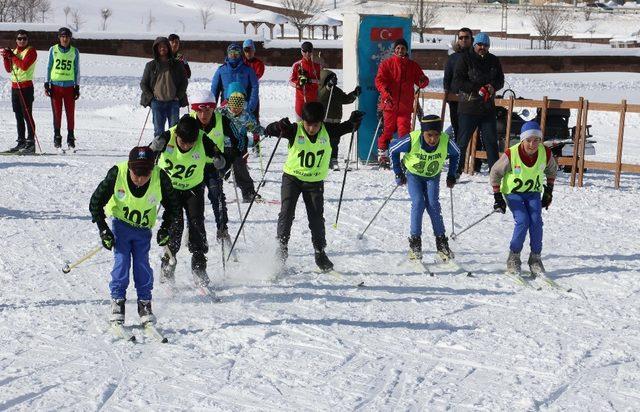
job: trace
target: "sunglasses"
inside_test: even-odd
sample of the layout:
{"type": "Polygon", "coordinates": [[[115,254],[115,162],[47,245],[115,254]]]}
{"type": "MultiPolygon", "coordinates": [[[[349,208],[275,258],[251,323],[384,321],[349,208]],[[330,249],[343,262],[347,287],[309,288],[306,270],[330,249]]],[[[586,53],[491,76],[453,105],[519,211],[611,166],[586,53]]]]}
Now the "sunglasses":
{"type": "Polygon", "coordinates": [[[233,56],[237,57],[240,56],[240,52],[235,50],[228,52],[228,56],[233,56]]]}
{"type": "Polygon", "coordinates": [[[28,37],[24,36],[20,36],[15,39],[18,41],[24,41],[28,40],[28,37]]]}
{"type": "Polygon", "coordinates": [[[243,49],[245,52],[248,52],[253,50],[253,48],[249,47],[247,47],[243,49]]]}
{"type": "Polygon", "coordinates": [[[467,35],[463,36],[458,36],[458,39],[470,39],[471,37],[467,35]]]}
{"type": "Polygon", "coordinates": [[[476,46],[484,48],[488,48],[489,46],[487,44],[481,43],[476,43],[476,46]]]}
{"type": "Polygon", "coordinates": [[[306,50],[302,49],[301,52],[304,53],[312,53],[313,50],[306,50]]]}

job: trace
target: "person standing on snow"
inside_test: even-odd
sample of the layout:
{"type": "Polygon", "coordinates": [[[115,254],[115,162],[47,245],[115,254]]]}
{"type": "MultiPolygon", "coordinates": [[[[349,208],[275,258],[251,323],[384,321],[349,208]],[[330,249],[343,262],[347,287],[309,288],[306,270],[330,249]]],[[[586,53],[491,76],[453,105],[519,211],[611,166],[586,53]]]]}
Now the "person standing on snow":
{"type": "Polygon", "coordinates": [[[408,57],[408,46],[406,40],[400,38],[394,42],[394,55],[380,63],[375,80],[376,87],[379,92],[383,114],[383,131],[378,141],[378,162],[382,168],[389,168],[389,160],[388,145],[396,131],[398,136],[404,136],[411,132],[411,120],[415,96],[414,87],[423,88],[429,84],[429,80],[417,63],[408,57]]]}
{"type": "MultiPolygon", "coordinates": [[[[489,168],[490,170],[499,157],[497,134],[495,99],[495,93],[504,86],[504,76],[499,59],[489,52],[490,40],[488,34],[480,32],[474,37],[473,48],[459,56],[455,66],[451,88],[459,92],[458,113],[458,128],[456,138],[464,158],[466,154],[468,144],[473,133],[478,128],[486,151],[489,168]]],[[[457,178],[462,172],[465,161],[463,160],[458,164],[457,178]]]]}
{"type": "Polygon", "coordinates": [[[34,98],[33,76],[34,76],[37,54],[35,49],[29,45],[29,35],[27,31],[21,29],[16,32],[16,49],[4,48],[1,53],[3,58],[4,67],[7,73],[10,73],[11,85],[11,101],[13,110],[17,124],[17,145],[7,151],[12,153],[17,152],[22,154],[35,153],[35,125],[32,113],[32,109],[34,98]],[[27,135],[25,139],[25,127],[26,126],[27,135]]]}
{"type": "Polygon", "coordinates": [[[522,125],[520,137],[520,142],[506,150],[490,170],[490,183],[493,189],[494,199],[494,210],[505,213],[507,205],[513,214],[515,225],[509,248],[507,263],[507,273],[521,275],[521,260],[520,256],[528,231],[530,239],[530,253],[528,264],[533,275],[544,274],[545,270],[541,258],[543,234],[542,207],[547,209],[551,205],[553,188],[558,167],[556,160],[552,155],[550,149],[542,144],[543,136],[539,123],[530,120],[522,125]],[[546,185],[542,184],[546,176],[546,185]]]}
{"type": "Polygon", "coordinates": [[[156,323],[151,305],[153,284],[153,271],[149,263],[150,242],[152,237],[152,229],[156,223],[158,206],[163,205],[162,223],[157,233],[157,243],[161,246],[168,244],[170,238],[169,229],[179,214],[178,203],[169,176],[154,164],[155,156],[150,148],[142,146],[133,148],[129,154],[129,160],[113,166],[95,190],[91,198],[89,207],[93,222],[97,224],[103,247],[109,250],[114,249],[114,264],[111,274],[110,290],[111,294],[111,309],[110,322],[122,325],[125,320],[125,311],[126,291],[129,284],[129,269],[133,265],[133,275],[138,301],[138,312],[142,323],[156,323]],[[106,216],[113,216],[112,229],[106,224],[106,216]]]}
{"type": "Polygon", "coordinates": [[[182,63],[184,67],[185,73],[188,80],[191,76],[191,71],[188,62],[183,54],[179,52],[180,46],[180,37],[176,34],[171,33],[168,37],[169,43],[170,43],[171,51],[175,59],[182,63]]]}
{"type": "Polygon", "coordinates": [[[247,109],[250,113],[254,113],[257,107],[259,100],[259,88],[258,79],[254,70],[243,62],[242,49],[238,44],[232,43],[227,47],[227,56],[224,63],[217,69],[212,79],[210,90],[216,101],[221,100],[221,106],[226,103],[226,98],[229,94],[228,89],[231,83],[237,82],[242,85],[245,95],[248,96],[247,109]]]}
{"type": "MultiPolygon", "coordinates": [[[[468,52],[472,45],[473,39],[472,31],[468,27],[463,27],[458,32],[458,36],[452,48],[454,53],[449,56],[446,63],[444,72],[443,85],[445,96],[450,94],[454,95],[458,93],[458,90],[452,88],[452,84],[455,66],[457,62],[463,54],[468,52]]],[[[448,101],[450,112],[450,119],[453,130],[453,137],[457,140],[459,134],[458,129],[458,101],[448,101]]]]}
{"type": "MultiPolygon", "coordinates": [[[[264,74],[265,66],[263,62],[255,56],[255,46],[253,40],[248,39],[243,42],[243,58],[244,64],[252,68],[254,71],[258,80],[259,81],[264,74]]],[[[255,148],[259,151],[259,136],[257,133],[253,133],[253,143],[255,148]]],[[[258,101],[255,111],[252,113],[257,121],[259,122],[260,103],[258,98],[258,101]]]]}
{"type": "Polygon", "coordinates": [[[321,64],[313,62],[313,44],[308,41],[304,41],[301,46],[302,59],[294,63],[292,67],[292,71],[289,79],[290,85],[296,89],[295,104],[295,109],[297,120],[301,120],[302,116],[302,108],[305,103],[317,101],[321,68],[321,64]]]}
{"type": "Polygon", "coordinates": [[[169,228],[171,240],[167,243],[168,251],[161,257],[161,283],[175,284],[176,255],[180,249],[184,227],[183,209],[187,217],[188,239],[188,248],[192,255],[191,264],[193,278],[197,288],[208,289],[210,280],[206,272],[208,246],[204,221],[204,173],[207,163],[213,162],[214,167],[218,169],[224,168],[225,161],[215,143],[205,135],[199,126],[198,120],[188,115],[184,115],[175,126],[157,136],[149,146],[152,150],[158,154],[158,166],[165,170],[169,175],[178,199],[180,212],[177,218],[169,228]]]}
{"type": "Polygon", "coordinates": [[[341,125],[343,112],[342,107],[344,105],[353,103],[360,94],[361,89],[358,85],[351,93],[347,94],[337,86],[337,76],[333,71],[326,69],[322,69],[320,76],[320,88],[318,92],[318,101],[322,103],[325,108],[325,114],[324,125],[329,135],[332,148],[331,159],[329,167],[334,170],[339,171],[338,154],[340,140],[342,135],[351,132],[351,128],[341,130],[340,125],[341,125]]]}
{"type": "MultiPolygon", "coordinates": [[[[328,173],[331,150],[329,135],[323,123],[324,107],[320,102],[309,102],[304,105],[302,111],[302,121],[292,124],[287,117],[269,124],[266,129],[266,134],[288,140],[288,156],[283,168],[281,191],[281,209],[278,217],[277,234],[279,245],[277,252],[277,259],[284,263],[288,256],[288,243],[298,199],[301,193],[305,204],[315,255],[315,262],[322,271],[329,271],[333,269],[333,264],[325,253],[326,242],[324,220],[324,180],[328,173]]],[[[349,120],[339,126],[352,130],[357,130],[364,115],[363,112],[353,111],[349,120]]]]}
{"type": "Polygon", "coordinates": [[[153,44],[153,59],[146,64],[140,85],[142,93],[140,103],[144,107],[150,107],[153,115],[154,136],[158,136],[165,131],[165,125],[168,121],[169,127],[173,127],[178,121],[180,108],[188,105],[186,93],[188,84],[187,76],[183,64],[174,59],[169,40],[165,37],[157,37],[153,44]]]}
{"type": "Polygon", "coordinates": [[[442,119],[435,115],[426,115],[420,122],[421,129],[412,132],[407,136],[392,141],[390,147],[391,157],[397,185],[407,184],[411,202],[410,237],[409,236],[410,259],[422,260],[422,220],[425,208],[429,215],[435,237],[437,254],[444,261],[454,258],[454,253],[450,250],[445,232],[439,199],[440,176],[446,159],[449,156],[449,167],[446,182],[448,188],[453,188],[455,184],[455,170],[460,158],[460,152],[456,144],[449,137],[447,133],[442,132],[442,119]],[[406,153],[401,161],[399,156],[403,152],[406,153]]]}
{"type": "Polygon", "coordinates": [[[67,142],[68,150],[75,150],[75,137],[74,133],[75,123],[75,101],[80,97],[80,87],[79,82],[80,72],[79,53],[78,49],[71,45],[72,31],[66,27],[61,27],[58,32],[59,43],[49,48],[49,55],[46,80],[44,84],[45,94],[51,98],[53,113],[54,139],[54,147],[60,150],[62,141],[61,130],[61,120],[63,104],[65,109],[67,125],[67,142]]]}

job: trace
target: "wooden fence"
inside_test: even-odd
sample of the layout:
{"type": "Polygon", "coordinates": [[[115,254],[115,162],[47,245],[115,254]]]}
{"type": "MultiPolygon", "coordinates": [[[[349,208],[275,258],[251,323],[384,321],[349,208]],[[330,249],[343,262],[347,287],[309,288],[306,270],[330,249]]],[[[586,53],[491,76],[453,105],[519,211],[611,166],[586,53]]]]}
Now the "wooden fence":
{"type": "MultiPolygon", "coordinates": [[[[549,100],[546,96],[541,100],[516,99],[512,97],[508,99],[495,99],[495,105],[507,108],[507,116],[505,136],[505,147],[509,147],[509,143],[511,128],[511,114],[514,108],[520,107],[529,108],[537,108],[541,110],[541,128],[544,134],[547,118],[547,109],[577,109],[576,134],[574,138],[573,154],[571,158],[562,157],[557,159],[560,166],[571,166],[570,186],[575,186],[577,181],[578,188],[583,186],[585,168],[614,172],[614,185],[617,190],[620,186],[621,173],[640,173],[640,164],[622,163],[625,121],[627,113],[640,113],[640,104],[628,104],[625,99],[618,103],[602,103],[592,102],[581,97],[576,101],[549,100]],[[589,161],[585,159],[585,151],[588,134],[587,125],[589,113],[595,111],[620,113],[619,121],[616,156],[615,162],[589,161]]],[[[465,172],[473,174],[475,159],[486,159],[486,151],[476,151],[478,137],[477,130],[471,140],[465,158],[465,172]]],[[[420,98],[430,100],[438,100],[442,102],[441,114],[443,119],[446,111],[445,96],[444,92],[421,92],[420,98]]],[[[446,97],[446,101],[458,101],[458,95],[451,95],[446,97]]]]}

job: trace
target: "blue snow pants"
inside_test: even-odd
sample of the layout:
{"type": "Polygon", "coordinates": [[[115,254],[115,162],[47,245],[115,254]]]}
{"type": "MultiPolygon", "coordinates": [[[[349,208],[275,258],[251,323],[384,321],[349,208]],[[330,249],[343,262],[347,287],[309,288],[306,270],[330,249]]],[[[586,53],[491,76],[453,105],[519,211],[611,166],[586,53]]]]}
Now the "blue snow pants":
{"type": "Polygon", "coordinates": [[[149,261],[150,242],[152,237],[152,231],[149,229],[144,229],[136,228],[128,224],[117,219],[113,219],[112,224],[112,230],[115,238],[114,251],[114,264],[111,276],[111,281],[109,285],[111,293],[111,297],[115,299],[122,299],[126,298],[126,291],[129,284],[129,273],[132,257],[133,259],[133,277],[138,299],[141,300],[151,300],[152,296],[153,282],[153,272],[150,266],[149,261]]]}
{"type": "Polygon", "coordinates": [[[541,198],[541,194],[537,192],[529,192],[527,193],[511,193],[506,196],[506,200],[515,220],[515,225],[513,235],[510,244],[510,250],[516,253],[520,253],[523,248],[524,242],[528,231],[530,236],[530,243],[531,253],[540,254],[542,250],[543,228],[541,198]]]}
{"type": "Polygon", "coordinates": [[[430,216],[433,231],[435,236],[445,235],[445,229],[439,199],[439,194],[440,174],[431,178],[427,178],[415,175],[409,172],[406,173],[408,190],[411,200],[410,234],[413,236],[421,236],[422,232],[422,221],[425,208],[430,216]]]}

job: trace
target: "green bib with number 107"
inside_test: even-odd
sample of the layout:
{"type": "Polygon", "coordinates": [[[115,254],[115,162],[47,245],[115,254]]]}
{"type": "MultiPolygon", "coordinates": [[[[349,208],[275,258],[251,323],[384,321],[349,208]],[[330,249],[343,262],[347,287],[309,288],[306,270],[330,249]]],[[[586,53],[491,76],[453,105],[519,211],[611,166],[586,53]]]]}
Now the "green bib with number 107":
{"type": "Polygon", "coordinates": [[[296,137],[294,142],[289,149],[287,160],[283,167],[283,171],[288,174],[306,182],[318,182],[324,180],[328,173],[331,153],[332,151],[329,136],[323,124],[317,136],[316,142],[312,144],[305,131],[302,122],[298,122],[298,127],[296,137]]]}
{"type": "Polygon", "coordinates": [[[157,166],[153,168],[146,193],[141,197],[135,197],[129,189],[128,180],[128,161],[117,164],[118,169],[118,173],[114,188],[114,193],[105,207],[105,214],[129,224],[135,227],[151,229],[155,224],[157,216],[157,209],[162,197],[160,181],[160,170],[157,166]]]}
{"type": "Polygon", "coordinates": [[[531,167],[526,166],[523,162],[519,154],[519,150],[520,142],[510,148],[510,158],[511,170],[502,178],[501,191],[504,194],[534,192],[543,192],[543,187],[542,183],[544,176],[544,172],[547,162],[547,156],[545,147],[541,144],[538,146],[537,159],[535,164],[531,167]]]}
{"type": "Polygon", "coordinates": [[[169,174],[174,188],[180,190],[189,190],[201,183],[204,177],[204,170],[207,159],[203,141],[205,137],[203,130],[199,130],[197,139],[193,147],[188,151],[183,153],[179,149],[177,143],[176,126],[169,129],[170,135],[170,139],[165,149],[160,156],[158,161],[158,165],[169,174]]]}
{"type": "Polygon", "coordinates": [[[442,171],[448,152],[449,135],[444,132],[440,134],[438,146],[433,152],[428,152],[422,149],[421,142],[423,141],[422,132],[418,130],[410,133],[411,143],[411,148],[409,152],[405,154],[402,161],[407,170],[414,175],[425,177],[433,177],[437,175],[442,171]]]}
{"type": "Polygon", "coordinates": [[[68,51],[64,52],[61,50],[59,45],[55,45],[52,50],[53,60],[50,76],[51,81],[75,81],[75,60],[76,56],[75,47],[70,46],[68,51]]]}

